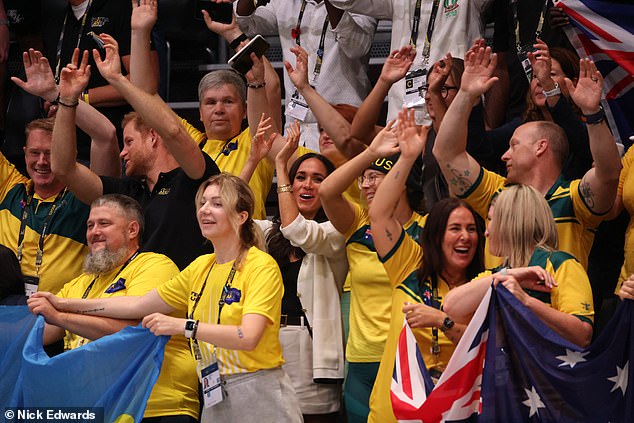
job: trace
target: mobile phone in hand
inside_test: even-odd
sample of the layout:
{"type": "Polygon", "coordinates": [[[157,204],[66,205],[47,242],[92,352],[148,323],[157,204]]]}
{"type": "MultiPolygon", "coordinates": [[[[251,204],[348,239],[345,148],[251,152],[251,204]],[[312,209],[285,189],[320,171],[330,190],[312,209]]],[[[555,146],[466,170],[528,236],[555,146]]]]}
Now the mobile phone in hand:
{"type": "Polygon", "coordinates": [[[270,45],[262,36],[258,34],[242,49],[229,59],[228,64],[243,75],[247,73],[251,68],[253,64],[251,60],[250,55],[253,51],[260,59],[264,54],[269,49],[270,45]]]}

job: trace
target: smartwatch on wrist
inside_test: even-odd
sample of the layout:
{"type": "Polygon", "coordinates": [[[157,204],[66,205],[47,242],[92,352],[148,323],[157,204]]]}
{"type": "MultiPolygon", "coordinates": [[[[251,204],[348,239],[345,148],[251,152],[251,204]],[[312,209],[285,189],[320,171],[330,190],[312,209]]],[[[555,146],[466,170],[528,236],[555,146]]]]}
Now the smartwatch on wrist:
{"type": "Polygon", "coordinates": [[[196,328],[196,321],[194,320],[188,319],[185,324],[185,332],[184,334],[187,339],[192,338],[193,333],[195,328],[196,328]]]}
{"type": "Polygon", "coordinates": [[[448,315],[444,320],[440,329],[443,332],[445,332],[449,330],[454,327],[455,323],[448,315]]]}

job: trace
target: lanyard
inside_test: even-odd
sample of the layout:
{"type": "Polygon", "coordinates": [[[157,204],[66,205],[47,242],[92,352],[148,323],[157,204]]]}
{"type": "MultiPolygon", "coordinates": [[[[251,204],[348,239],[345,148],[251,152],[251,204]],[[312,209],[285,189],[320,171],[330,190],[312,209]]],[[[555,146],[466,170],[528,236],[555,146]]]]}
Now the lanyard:
{"type": "MultiPolygon", "coordinates": [[[[229,297],[229,291],[236,273],[235,262],[228,276],[219,299],[218,308],[217,324],[220,324],[220,315],[227,298],[229,297]]],[[[208,272],[199,292],[195,299],[190,313],[188,318],[193,320],[194,312],[201,298],[211,272],[215,264],[215,259],[210,269],[208,272]]],[[[198,340],[190,338],[190,344],[193,344],[194,354],[196,360],[201,360],[202,356],[198,340]]]]}
{"type": "MultiPolygon", "coordinates": [[[[513,19],[515,30],[515,35],[517,53],[522,51],[522,45],[520,37],[519,27],[518,10],[518,0],[512,0],[511,3],[513,14],[513,19]]],[[[548,4],[548,0],[545,0],[540,16],[537,27],[535,33],[535,38],[540,38],[543,28],[544,18],[547,12],[548,4]]]]}
{"type": "MultiPolygon", "coordinates": [[[[116,279],[119,275],[128,265],[132,260],[136,258],[139,253],[139,250],[137,250],[122,266],[113,278],[112,281],[115,281],[116,279]]],[[[96,281],[100,275],[97,275],[92,281],[88,287],[87,287],[82,296],[82,299],[86,299],[89,294],[91,291],[96,281]]]]}
{"type": "MultiPolygon", "coordinates": [[[[315,82],[320,74],[321,68],[323,61],[325,45],[325,39],[329,23],[329,18],[327,13],[324,21],[320,38],[320,42],[317,51],[317,56],[315,66],[313,71],[314,75],[313,82],[315,82]]],[[[301,5],[297,23],[295,27],[291,32],[292,35],[297,45],[301,47],[300,35],[301,37],[301,24],[305,10],[307,2],[307,0],[303,0],[301,5]]]]}
{"type": "MultiPolygon", "coordinates": [[[[440,303],[437,284],[437,280],[435,277],[431,277],[432,288],[432,292],[431,299],[423,295],[423,303],[428,306],[438,309],[440,309],[440,303]]],[[[440,353],[438,327],[432,327],[432,340],[431,353],[437,357],[440,353]]]]}
{"type": "MultiPolygon", "coordinates": [[[[62,192],[57,195],[46,217],[38,243],[35,266],[35,277],[39,276],[39,271],[42,264],[44,244],[44,239],[49,225],[55,212],[58,208],[62,199],[67,191],[66,187],[62,192]]],[[[28,215],[34,194],[32,192],[27,199],[22,212],[18,241],[17,259],[20,264],[23,256],[24,241],[28,215]]]]}
{"type": "MultiPolygon", "coordinates": [[[[56,58],[55,79],[59,83],[61,59],[62,48],[69,12],[67,11],[63,24],[57,46],[56,58]]],[[[88,0],[88,4],[85,12],[82,18],[82,21],[77,41],[75,48],[79,48],[79,46],[85,27],[85,26],[92,2],[92,0],[88,0]]]]}
{"type": "MultiPolygon", "coordinates": [[[[434,0],[431,11],[426,34],[422,55],[423,57],[423,67],[427,64],[430,54],[432,36],[439,7],[439,0],[434,0]]],[[[413,23],[410,39],[410,44],[414,49],[416,46],[416,42],[418,38],[418,34],[421,14],[422,0],[417,0],[414,12],[413,23]]]]}

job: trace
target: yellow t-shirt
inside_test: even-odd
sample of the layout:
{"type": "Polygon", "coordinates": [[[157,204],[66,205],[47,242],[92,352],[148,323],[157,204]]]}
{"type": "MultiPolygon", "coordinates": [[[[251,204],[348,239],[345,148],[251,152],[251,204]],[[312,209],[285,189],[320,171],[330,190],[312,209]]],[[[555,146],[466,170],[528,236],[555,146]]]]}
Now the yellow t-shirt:
{"type": "MultiPolygon", "coordinates": [[[[167,256],[154,253],[140,253],[118,274],[120,267],[98,276],[83,274],[65,285],[58,295],[63,298],[82,298],[88,290],[87,298],[107,298],[121,296],[142,296],[170,278],[178,274],[178,268],[167,256]],[[95,285],[88,289],[93,280],[95,285]]],[[[189,351],[187,340],[182,336],[173,336],[166,345],[162,368],[148,401],[144,417],[151,417],[187,414],[197,419],[199,417],[198,382],[195,362],[189,351]]],[[[66,343],[68,348],[77,348],[89,340],[67,332],[66,343]]],[[[175,317],[182,317],[182,314],[171,314],[175,317]]]]}
{"type": "MultiPolygon", "coordinates": [[[[579,191],[579,184],[581,180],[566,181],[560,176],[546,194],[545,198],[553,213],[557,227],[559,242],[558,249],[574,256],[587,270],[588,258],[597,228],[604,216],[593,213],[585,203],[579,191]]],[[[470,189],[462,197],[484,219],[488,222],[487,216],[491,201],[506,185],[506,178],[482,168],[479,177],[470,189]]],[[[501,259],[490,254],[487,241],[487,246],[485,250],[485,268],[495,268],[501,264],[501,259]]]]}
{"type": "MultiPolygon", "coordinates": [[[[354,205],[355,217],[348,231],[344,235],[347,240],[346,250],[349,263],[349,276],[351,288],[350,315],[350,329],[346,352],[346,359],[351,362],[379,362],[382,356],[390,324],[390,316],[392,291],[387,274],[376,253],[372,237],[367,209],[354,205]]],[[[424,224],[424,218],[414,212],[412,216],[404,226],[406,232],[417,240],[424,224]]]]}
{"type": "MultiPolygon", "coordinates": [[[[87,251],[85,236],[86,230],[85,225],[89,212],[89,207],[81,202],[69,191],[65,191],[59,199],[47,227],[43,247],[42,265],[38,274],[40,282],[37,290],[57,293],[65,283],[82,273],[83,258],[87,251]]],[[[23,209],[33,188],[33,182],[26,178],[0,153],[0,243],[9,248],[17,255],[19,235],[23,209]]],[[[23,246],[23,256],[21,262],[22,273],[26,276],[34,277],[37,250],[44,224],[57,196],[43,199],[35,193],[28,213],[23,246]]]]}
{"type": "MultiPolygon", "coordinates": [[[[205,143],[201,148],[206,153],[214,160],[220,170],[237,176],[240,174],[250,154],[251,146],[251,136],[248,128],[243,131],[235,137],[227,141],[219,140],[209,140],[204,133],[199,131],[185,120],[183,118],[182,122],[190,136],[199,144],[205,143]]],[[[259,163],[254,172],[249,184],[255,196],[254,219],[266,219],[265,201],[271,187],[274,170],[274,165],[265,159],[259,163]]]]}
{"type": "MultiPolygon", "coordinates": [[[[623,167],[621,171],[618,190],[618,195],[621,196],[624,207],[630,216],[634,216],[634,172],[631,171],[634,160],[634,148],[630,148],[624,156],[622,160],[623,167]]],[[[634,272],[634,219],[630,219],[625,233],[624,256],[624,261],[619,278],[615,293],[618,293],[623,282],[631,276],[634,272]]]]}
{"type": "MultiPolygon", "coordinates": [[[[240,325],[244,314],[258,314],[266,317],[269,321],[259,342],[253,351],[241,351],[222,348],[218,347],[216,351],[220,372],[223,376],[279,367],[283,364],[282,351],[279,339],[281,304],[284,289],[279,267],[273,258],[256,247],[251,247],[230,283],[230,291],[234,300],[226,302],[221,311],[220,325],[240,325]]],[[[219,264],[215,262],[215,254],[200,256],[178,275],[158,288],[158,293],[165,302],[179,311],[183,315],[190,315],[196,298],[202,295],[194,312],[193,319],[206,323],[217,324],[218,303],[225,284],[231,279],[230,275],[234,262],[219,264]]],[[[213,346],[207,343],[198,341],[204,361],[210,360],[213,346]]]]}
{"type": "MultiPolygon", "coordinates": [[[[432,299],[431,282],[427,280],[422,290],[416,275],[422,259],[422,247],[402,230],[399,240],[394,247],[383,259],[383,264],[392,288],[391,322],[385,348],[370,399],[370,413],[367,422],[385,423],[392,422],[396,423],[396,419],[393,413],[390,392],[398,340],[403,326],[404,316],[402,309],[404,303],[425,303],[424,298],[432,299]]],[[[438,340],[440,351],[438,355],[431,354],[432,337],[432,328],[418,328],[412,330],[417,340],[418,346],[427,367],[431,368],[437,366],[445,368],[456,346],[438,329],[438,340]]],[[[438,299],[441,303],[449,290],[447,285],[443,280],[439,280],[438,291],[438,299]]]]}

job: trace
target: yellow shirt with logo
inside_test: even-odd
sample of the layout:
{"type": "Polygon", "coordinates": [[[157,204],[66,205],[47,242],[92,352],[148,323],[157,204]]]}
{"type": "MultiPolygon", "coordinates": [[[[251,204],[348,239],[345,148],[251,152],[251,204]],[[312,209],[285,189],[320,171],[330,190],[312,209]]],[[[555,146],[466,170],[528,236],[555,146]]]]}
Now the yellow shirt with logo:
{"type": "MultiPolygon", "coordinates": [[[[354,219],[349,229],[344,235],[347,240],[346,250],[349,263],[349,276],[351,288],[350,315],[350,329],[346,352],[346,359],[351,362],[379,362],[382,356],[390,324],[392,289],[386,272],[377,255],[373,242],[367,210],[362,208],[357,205],[353,205],[355,213],[354,219]]],[[[406,233],[417,240],[423,228],[425,218],[414,212],[412,216],[404,226],[406,233]]]]}
{"type": "MultiPolygon", "coordinates": [[[[586,204],[579,191],[579,184],[581,180],[566,181],[560,176],[546,194],[545,198],[553,213],[557,228],[559,241],[558,248],[574,256],[587,270],[588,258],[597,228],[604,216],[593,213],[586,204]]],[[[470,204],[479,215],[488,222],[487,216],[492,199],[506,187],[506,178],[482,168],[476,181],[468,191],[460,197],[470,204]]],[[[501,259],[490,254],[487,241],[487,246],[485,250],[485,268],[495,268],[501,264],[501,259]]]]}
{"type": "MultiPolygon", "coordinates": [[[[404,303],[429,303],[433,295],[431,281],[427,280],[422,288],[416,275],[420,266],[423,253],[421,245],[402,231],[398,241],[393,248],[382,260],[386,272],[392,288],[391,321],[384,352],[381,361],[373,389],[370,398],[370,413],[368,419],[369,423],[380,423],[397,422],[392,410],[390,391],[398,341],[403,326],[404,316],[402,309],[404,303]]],[[[438,342],[440,351],[438,355],[431,354],[431,349],[433,336],[431,327],[412,329],[427,368],[438,366],[444,370],[456,346],[438,329],[438,342]]],[[[450,287],[442,280],[439,280],[438,291],[438,300],[442,303],[450,287]]]]}
{"type": "MultiPolygon", "coordinates": [[[[88,290],[87,298],[107,298],[121,296],[141,296],[178,274],[178,268],[167,256],[154,253],[140,253],[118,274],[120,267],[99,276],[84,274],[66,284],[58,294],[62,298],[82,298],[88,290]],[[94,285],[88,289],[94,279],[94,285]]],[[[148,401],[144,417],[153,417],[171,415],[189,415],[197,419],[199,417],[198,382],[195,362],[189,351],[188,342],[183,336],[172,336],[165,348],[163,366],[148,401]]],[[[89,340],[67,332],[66,342],[67,348],[77,348],[89,340]]],[[[182,317],[182,314],[171,314],[175,317],[182,317]]]]}
{"type": "MultiPolygon", "coordinates": [[[[85,235],[86,231],[85,223],[89,213],[89,207],[81,202],[69,191],[65,191],[58,201],[51,218],[44,238],[42,264],[38,274],[40,282],[37,290],[57,293],[65,283],[82,273],[83,258],[87,251],[85,235]]],[[[29,196],[33,191],[33,182],[22,175],[4,156],[0,153],[0,244],[10,248],[17,256],[19,235],[23,210],[29,196]]],[[[57,196],[44,199],[34,194],[27,217],[21,263],[22,273],[26,276],[36,276],[35,266],[37,250],[44,224],[57,196]]]]}
{"type": "MultiPolygon", "coordinates": [[[[623,167],[621,171],[617,195],[621,196],[624,208],[628,212],[630,216],[634,216],[634,172],[632,172],[632,164],[634,161],[634,149],[631,147],[623,157],[622,162],[623,167]]],[[[630,218],[625,234],[624,255],[624,261],[619,278],[615,293],[618,293],[623,282],[629,278],[634,272],[634,219],[630,218]]]]}
{"type": "MultiPolygon", "coordinates": [[[[250,154],[251,146],[251,135],[248,128],[243,131],[235,137],[229,140],[213,140],[207,139],[206,134],[201,132],[185,120],[182,120],[184,126],[191,137],[199,144],[205,143],[201,148],[206,153],[214,160],[220,170],[234,175],[239,176],[250,154]]],[[[254,172],[249,184],[255,196],[254,219],[266,219],[265,201],[271,187],[274,171],[274,165],[265,159],[259,163],[254,172]]]]}
{"type": "MultiPolygon", "coordinates": [[[[190,315],[196,298],[201,295],[193,314],[193,319],[205,323],[217,324],[218,320],[219,301],[225,285],[230,285],[231,300],[227,300],[221,311],[220,324],[227,325],[240,325],[245,314],[258,314],[267,318],[268,322],[257,346],[251,351],[240,351],[217,347],[216,353],[221,375],[238,374],[279,367],[283,364],[282,352],[279,337],[281,302],[284,290],[281,273],[277,264],[272,257],[255,247],[251,247],[231,281],[230,275],[234,262],[219,264],[215,262],[215,254],[200,256],[178,275],[158,288],[158,293],[164,301],[183,315],[190,315]]],[[[204,362],[212,360],[213,346],[207,343],[198,341],[204,362]]]]}

